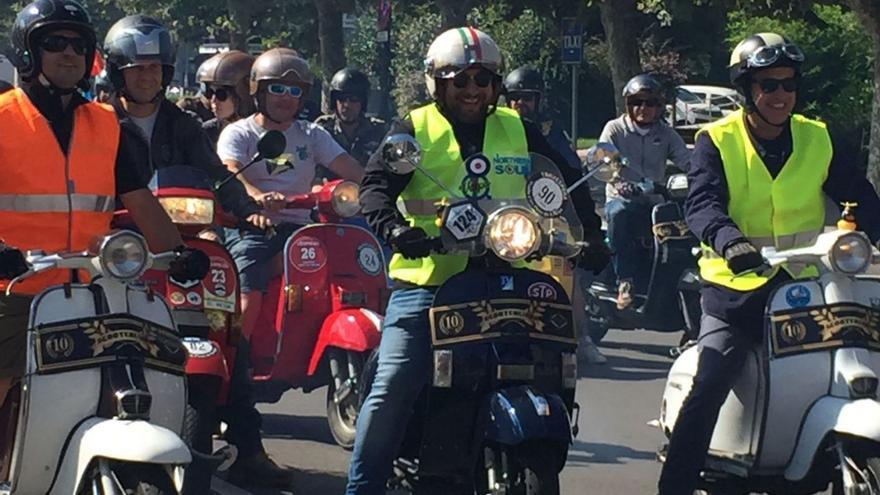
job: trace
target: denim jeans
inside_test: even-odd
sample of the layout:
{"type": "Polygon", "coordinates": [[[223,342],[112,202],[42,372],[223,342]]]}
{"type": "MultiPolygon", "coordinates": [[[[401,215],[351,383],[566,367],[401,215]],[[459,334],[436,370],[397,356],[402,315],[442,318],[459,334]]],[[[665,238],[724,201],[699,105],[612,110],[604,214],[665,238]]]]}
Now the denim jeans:
{"type": "Polygon", "coordinates": [[[618,280],[628,279],[636,282],[636,286],[645,286],[650,273],[650,261],[638,239],[650,234],[650,211],[651,205],[643,198],[639,197],[632,199],[617,198],[608,202],[605,207],[609,245],[614,254],[612,261],[618,280]]]}
{"type": "Polygon", "coordinates": [[[396,289],[391,296],[383,325],[376,376],[371,390],[362,407],[357,422],[357,432],[349,472],[346,495],[373,495],[384,494],[387,481],[392,471],[392,464],[398,453],[415,403],[422,389],[430,380],[432,364],[431,341],[428,319],[428,311],[433,300],[434,290],[427,288],[396,289]]]}

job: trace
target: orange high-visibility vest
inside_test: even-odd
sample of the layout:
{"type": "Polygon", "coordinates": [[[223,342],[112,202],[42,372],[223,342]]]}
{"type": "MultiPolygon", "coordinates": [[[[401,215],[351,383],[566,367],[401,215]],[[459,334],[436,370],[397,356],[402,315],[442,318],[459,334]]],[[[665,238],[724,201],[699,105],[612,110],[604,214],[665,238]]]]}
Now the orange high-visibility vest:
{"type": "MultiPolygon", "coordinates": [[[[119,143],[120,129],[115,113],[110,106],[94,103],[82,104],[75,109],[71,139],[65,156],[47,120],[19,88],[0,94],[0,236],[7,244],[23,251],[39,249],[49,253],[87,250],[93,238],[109,231],[115,204],[115,165],[119,143]]],[[[70,272],[55,271],[35,276],[14,285],[13,292],[23,294],[35,294],[47,286],[70,281],[70,272]]],[[[5,281],[0,286],[5,289],[5,281]]]]}

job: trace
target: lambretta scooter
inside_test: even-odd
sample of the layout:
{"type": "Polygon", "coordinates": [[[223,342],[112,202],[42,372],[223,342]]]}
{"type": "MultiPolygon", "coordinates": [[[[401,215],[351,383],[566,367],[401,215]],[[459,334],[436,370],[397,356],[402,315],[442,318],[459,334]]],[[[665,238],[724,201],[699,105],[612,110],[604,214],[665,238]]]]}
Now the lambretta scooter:
{"type": "MultiPolygon", "coordinates": [[[[831,481],[836,495],[880,494],[880,402],[876,399],[880,369],[880,279],[863,273],[879,259],[867,237],[858,231],[840,230],[821,234],[813,246],[776,252],[773,247],[761,250],[769,266],[778,267],[783,263],[818,267],[818,277],[787,282],[774,290],[767,302],[763,342],[749,351],[743,368],[721,409],[700,483],[710,493],[745,493],[798,494],[824,491],[831,481]]],[[[671,367],[656,424],[669,437],[683,403],[691,390],[698,363],[698,346],[686,349],[671,367]]]]}
{"type": "Polygon", "coordinates": [[[29,321],[27,367],[20,387],[12,391],[6,406],[17,410],[18,417],[11,463],[11,480],[0,488],[0,493],[16,495],[57,494],[178,494],[182,487],[185,467],[191,460],[190,451],[180,436],[186,402],[185,362],[188,356],[176,331],[170,310],[161,296],[135,282],[147,268],[166,270],[175,253],[151,255],[142,237],[130,231],[118,231],[100,239],[92,251],[79,253],[54,253],[30,252],[25,256],[32,269],[10,282],[10,288],[33,275],[54,269],[86,271],[92,277],[90,283],[67,283],[46,288],[33,299],[29,321]]]}
{"type": "MultiPolygon", "coordinates": [[[[450,194],[451,204],[439,207],[440,237],[434,239],[434,251],[469,255],[468,269],[453,276],[437,289],[429,315],[433,361],[433,381],[423,390],[408,425],[391,484],[422,494],[559,494],[559,479],[577,423],[574,396],[577,379],[577,338],[572,320],[571,303],[565,289],[551,275],[521,266],[521,262],[548,256],[573,257],[581,251],[582,226],[567,198],[567,190],[558,170],[549,159],[533,154],[529,163],[531,176],[525,189],[529,200],[484,200],[461,198],[419,166],[419,144],[409,135],[396,135],[388,138],[382,148],[389,168],[396,173],[423,172],[450,194]]],[[[467,169],[475,174],[489,169],[490,158],[480,155],[467,159],[467,169]]],[[[374,379],[378,352],[373,354],[364,374],[365,397],[374,379]]]]}
{"type": "MultiPolygon", "coordinates": [[[[692,252],[699,244],[685,222],[684,203],[688,190],[686,174],[674,174],[669,177],[664,191],[652,195],[662,200],[652,206],[650,224],[646,222],[636,241],[643,247],[646,278],[636,280],[632,306],[622,310],[617,309],[618,286],[613,266],[609,265],[593,282],[585,295],[590,336],[594,343],[600,342],[610,328],[627,330],[642,329],[670,332],[685,330],[681,343],[698,337],[700,316],[698,271],[692,252]]],[[[618,172],[625,164],[625,159],[612,143],[598,143],[587,152],[587,165],[591,168],[605,162],[618,172]]],[[[611,177],[611,183],[620,179],[617,173],[611,177]]]]}
{"type": "Polygon", "coordinates": [[[372,233],[356,225],[340,223],[342,219],[354,216],[359,212],[358,185],[350,181],[336,180],[327,183],[318,191],[287,198],[287,208],[312,209],[316,222],[299,229],[287,240],[283,253],[284,274],[270,281],[257,325],[251,338],[251,353],[254,370],[255,398],[263,402],[277,402],[286,390],[300,388],[307,393],[327,385],[326,406],[329,427],[335,441],[344,448],[351,448],[354,443],[358,398],[358,382],[367,354],[379,345],[381,321],[388,295],[385,263],[380,244],[372,233]]]}

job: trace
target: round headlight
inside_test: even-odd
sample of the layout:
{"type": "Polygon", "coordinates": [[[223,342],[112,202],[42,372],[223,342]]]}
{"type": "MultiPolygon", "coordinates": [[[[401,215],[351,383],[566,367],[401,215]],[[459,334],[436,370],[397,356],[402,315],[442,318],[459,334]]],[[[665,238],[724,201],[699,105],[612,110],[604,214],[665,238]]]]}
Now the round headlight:
{"type": "Polygon", "coordinates": [[[148,259],[148,252],[146,242],[141,236],[131,232],[120,232],[106,237],[100,248],[99,256],[102,269],[105,274],[117,279],[126,280],[137,278],[145,271],[148,259]]]}
{"type": "Polygon", "coordinates": [[[350,217],[355,215],[360,211],[359,198],[359,187],[356,183],[348,181],[343,181],[336,186],[333,190],[331,203],[334,210],[338,215],[344,218],[350,217]]]}
{"type": "Polygon", "coordinates": [[[838,238],[835,242],[830,251],[830,263],[833,269],[837,271],[849,274],[854,274],[864,272],[868,267],[871,261],[872,249],[868,240],[863,236],[859,234],[846,234],[838,238]]]}
{"type": "Polygon", "coordinates": [[[500,209],[492,214],[487,222],[486,233],[486,243],[497,256],[507,261],[517,261],[525,258],[537,249],[541,239],[539,227],[530,212],[522,208],[513,206],[500,209]]]}

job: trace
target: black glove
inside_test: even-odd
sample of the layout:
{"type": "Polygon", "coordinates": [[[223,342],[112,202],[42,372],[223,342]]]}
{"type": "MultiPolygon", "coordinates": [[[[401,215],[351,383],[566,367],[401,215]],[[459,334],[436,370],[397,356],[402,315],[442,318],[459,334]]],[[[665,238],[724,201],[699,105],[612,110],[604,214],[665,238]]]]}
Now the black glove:
{"type": "Polygon", "coordinates": [[[0,279],[12,279],[28,271],[29,267],[21,251],[14,247],[9,246],[0,241],[0,279]]]}
{"type": "Polygon", "coordinates": [[[185,246],[179,246],[173,250],[178,256],[171,262],[168,271],[168,275],[175,280],[182,282],[196,280],[202,280],[207,274],[210,268],[210,258],[201,250],[185,246]]]}
{"type": "Polygon", "coordinates": [[[622,181],[615,185],[615,189],[618,195],[625,199],[640,195],[642,191],[641,190],[636,183],[626,181],[622,181]]]}
{"type": "Polygon", "coordinates": [[[764,262],[764,260],[760,253],[748,240],[742,240],[733,241],[724,248],[723,252],[723,256],[732,272],[737,275],[749,270],[760,267],[764,262]]]}
{"type": "Polygon", "coordinates": [[[591,271],[595,274],[599,274],[608,264],[611,258],[611,251],[602,238],[596,238],[585,241],[585,245],[582,249],[577,261],[577,265],[581,268],[591,271]]]}
{"type": "Polygon", "coordinates": [[[416,259],[425,257],[429,255],[431,251],[431,241],[424,230],[420,227],[402,226],[398,226],[393,229],[387,241],[393,250],[400,253],[405,259],[416,259]]]}

